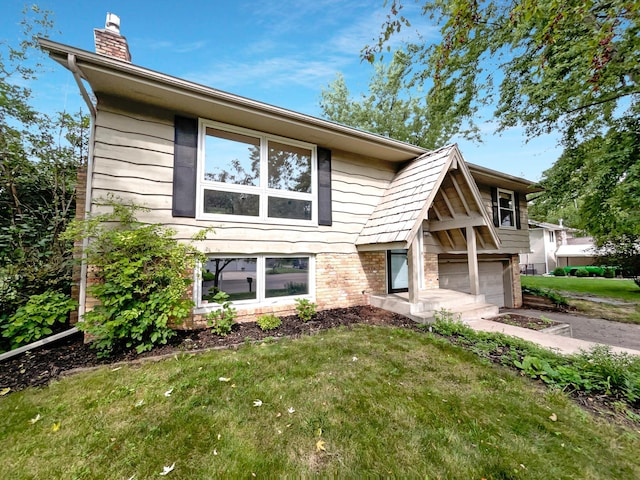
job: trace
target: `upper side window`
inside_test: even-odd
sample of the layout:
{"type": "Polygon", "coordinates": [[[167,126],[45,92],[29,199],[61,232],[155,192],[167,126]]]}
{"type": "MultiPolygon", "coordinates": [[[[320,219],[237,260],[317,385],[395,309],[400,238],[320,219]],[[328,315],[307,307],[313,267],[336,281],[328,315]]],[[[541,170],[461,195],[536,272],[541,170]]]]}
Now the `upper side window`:
{"type": "Polygon", "coordinates": [[[498,204],[499,226],[502,227],[511,227],[515,228],[516,226],[515,218],[516,212],[514,196],[514,192],[506,190],[498,189],[498,204]]]}
{"type": "Polygon", "coordinates": [[[204,218],[217,219],[235,217],[251,217],[255,220],[282,222],[311,222],[315,217],[316,199],[315,184],[316,146],[211,122],[201,121],[200,130],[198,189],[198,210],[204,218]]]}
{"type": "Polygon", "coordinates": [[[555,242],[555,232],[552,230],[551,229],[548,233],[549,238],[549,242],[555,242]]]}

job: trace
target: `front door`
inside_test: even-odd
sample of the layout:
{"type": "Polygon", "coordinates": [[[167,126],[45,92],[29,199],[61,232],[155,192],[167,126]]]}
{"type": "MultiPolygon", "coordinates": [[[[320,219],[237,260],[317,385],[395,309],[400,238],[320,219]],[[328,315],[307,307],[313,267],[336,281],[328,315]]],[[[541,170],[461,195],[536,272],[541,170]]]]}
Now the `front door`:
{"type": "Polygon", "coordinates": [[[408,271],[408,264],[407,249],[395,249],[393,250],[387,250],[387,273],[388,293],[408,292],[408,282],[409,278],[408,271]]]}

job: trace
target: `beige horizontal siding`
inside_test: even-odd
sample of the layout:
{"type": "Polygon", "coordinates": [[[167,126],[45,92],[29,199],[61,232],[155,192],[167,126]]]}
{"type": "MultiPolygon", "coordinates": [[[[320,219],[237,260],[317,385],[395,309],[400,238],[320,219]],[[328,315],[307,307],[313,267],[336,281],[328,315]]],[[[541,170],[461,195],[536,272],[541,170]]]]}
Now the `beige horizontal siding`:
{"type": "MultiPolygon", "coordinates": [[[[139,212],[138,220],[148,223],[159,223],[175,230],[177,239],[187,241],[202,228],[215,227],[215,233],[207,240],[196,244],[204,251],[227,253],[299,253],[312,254],[321,252],[332,253],[355,253],[355,241],[395,174],[396,167],[392,164],[374,159],[362,158],[346,152],[332,151],[332,186],[333,226],[284,225],[268,223],[206,221],[190,218],[173,218],[172,213],[174,118],[165,112],[146,111],[137,115],[125,114],[117,104],[98,110],[93,175],[93,199],[106,198],[108,194],[113,194],[127,202],[132,202],[149,208],[149,212],[139,212]]],[[[94,205],[93,210],[97,212],[104,209],[94,205]]]]}

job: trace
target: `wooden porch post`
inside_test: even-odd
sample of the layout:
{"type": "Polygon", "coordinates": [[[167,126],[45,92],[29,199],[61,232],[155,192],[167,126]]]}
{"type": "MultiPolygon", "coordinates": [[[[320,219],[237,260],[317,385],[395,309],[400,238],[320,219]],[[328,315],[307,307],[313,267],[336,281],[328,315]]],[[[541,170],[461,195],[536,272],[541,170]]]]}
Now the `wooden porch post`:
{"type": "Polygon", "coordinates": [[[470,289],[472,295],[479,295],[480,291],[479,280],[476,235],[475,230],[473,226],[466,226],[467,240],[468,262],[470,289]]]}
{"type": "Polygon", "coordinates": [[[418,235],[416,235],[409,246],[407,258],[408,268],[408,289],[409,303],[417,303],[419,299],[420,280],[419,278],[420,266],[419,262],[421,261],[420,256],[420,251],[418,243],[418,235]]]}

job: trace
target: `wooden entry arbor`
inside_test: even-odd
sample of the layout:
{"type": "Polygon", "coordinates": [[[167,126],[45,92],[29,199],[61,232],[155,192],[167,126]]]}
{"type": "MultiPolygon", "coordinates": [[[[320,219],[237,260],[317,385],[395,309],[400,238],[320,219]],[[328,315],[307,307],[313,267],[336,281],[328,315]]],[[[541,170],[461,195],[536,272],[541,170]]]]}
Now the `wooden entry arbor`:
{"type": "Polygon", "coordinates": [[[467,254],[471,292],[474,296],[480,293],[478,266],[478,251],[499,249],[500,240],[474,180],[456,145],[451,145],[423,155],[401,169],[391,183],[356,242],[359,250],[407,249],[408,269],[408,302],[412,304],[419,302],[423,273],[422,264],[424,253],[467,254]]]}

